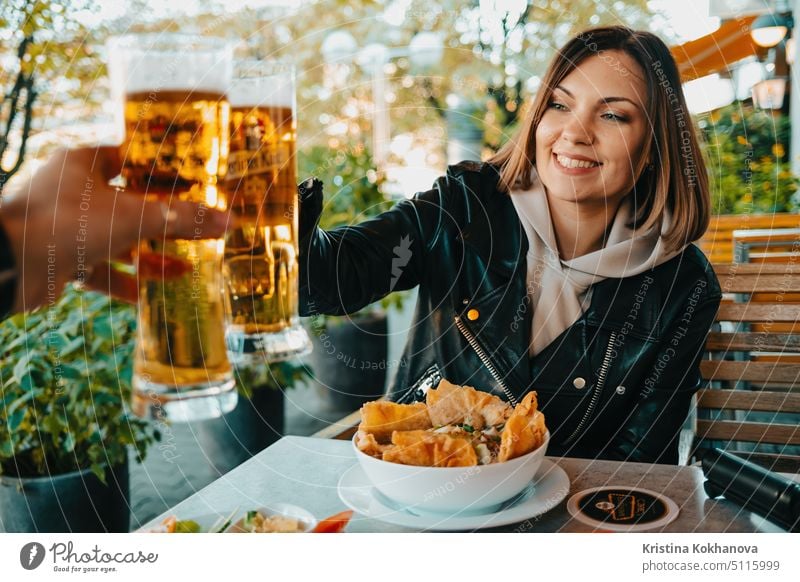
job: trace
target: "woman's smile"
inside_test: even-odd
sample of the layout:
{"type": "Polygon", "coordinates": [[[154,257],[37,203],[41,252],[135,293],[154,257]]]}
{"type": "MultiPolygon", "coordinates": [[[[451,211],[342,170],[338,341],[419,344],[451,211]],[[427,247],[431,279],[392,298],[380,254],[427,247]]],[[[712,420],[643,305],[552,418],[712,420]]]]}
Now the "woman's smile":
{"type": "Polygon", "coordinates": [[[568,175],[575,176],[579,176],[589,174],[598,169],[602,164],[599,162],[581,156],[559,153],[553,153],[553,157],[556,163],[555,165],[563,172],[568,175]]]}

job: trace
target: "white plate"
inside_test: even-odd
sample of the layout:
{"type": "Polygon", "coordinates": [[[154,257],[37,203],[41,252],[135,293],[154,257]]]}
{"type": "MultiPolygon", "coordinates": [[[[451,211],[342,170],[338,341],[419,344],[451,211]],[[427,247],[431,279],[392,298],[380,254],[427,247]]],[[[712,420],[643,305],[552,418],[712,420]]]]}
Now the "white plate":
{"type": "MultiPolygon", "coordinates": [[[[210,513],[199,515],[184,515],[177,512],[172,513],[181,521],[188,520],[195,521],[200,527],[202,533],[208,532],[210,528],[222,525],[229,517],[232,525],[243,513],[240,509],[233,511],[218,513],[210,513]]],[[[135,530],[135,533],[164,533],[165,529],[160,523],[154,523],[135,530]]]]}
{"type": "Polygon", "coordinates": [[[423,512],[413,508],[402,507],[383,496],[374,488],[359,464],[355,464],[341,476],[338,486],[339,497],[348,507],[367,517],[402,526],[421,530],[454,531],[472,530],[518,523],[545,513],[559,504],[568,495],[570,484],[567,474],[553,462],[544,459],[533,481],[521,494],[503,504],[500,510],[493,513],[475,513],[461,512],[454,514],[443,514],[423,512]]]}
{"type": "MultiPolygon", "coordinates": [[[[179,512],[174,513],[178,520],[188,520],[195,521],[200,527],[202,533],[206,533],[213,528],[215,531],[227,521],[231,522],[223,531],[227,533],[242,533],[238,527],[245,517],[248,510],[237,509],[219,513],[211,513],[199,515],[183,515],[179,512]]],[[[276,514],[296,518],[308,525],[307,531],[313,529],[317,523],[316,517],[302,507],[286,503],[274,503],[259,507],[252,508],[265,515],[276,514]]],[[[136,530],[137,533],[163,533],[166,527],[157,523],[136,530]]]]}

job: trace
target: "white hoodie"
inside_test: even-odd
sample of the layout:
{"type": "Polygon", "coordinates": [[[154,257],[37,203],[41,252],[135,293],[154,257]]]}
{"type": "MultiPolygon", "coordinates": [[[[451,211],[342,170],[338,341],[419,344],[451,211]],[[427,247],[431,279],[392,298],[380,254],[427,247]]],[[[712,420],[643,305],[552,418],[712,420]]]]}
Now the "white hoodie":
{"type": "Polygon", "coordinates": [[[629,228],[634,212],[632,196],[625,197],[614,218],[605,248],[566,261],[560,260],[548,204],[544,188],[534,170],[534,184],[527,191],[512,191],[510,195],[529,242],[527,258],[527,291],[533,313],[530,355],[538,354],[579,318],[591,302],[591,286],[607,278],[622,278],[639,274],[671,259],[684,249],[667,252],[661,235],[669,229],[670,217],[666,211],[660,228],[654,227],[644,232],[629,228]]]}

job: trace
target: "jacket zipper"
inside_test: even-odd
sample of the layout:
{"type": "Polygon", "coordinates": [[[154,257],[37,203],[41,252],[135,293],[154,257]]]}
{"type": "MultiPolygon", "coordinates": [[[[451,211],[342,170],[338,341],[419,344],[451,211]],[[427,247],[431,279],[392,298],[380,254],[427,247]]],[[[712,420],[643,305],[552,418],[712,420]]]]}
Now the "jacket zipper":
{"type": "Polygon", "coordinates": [[[476,338],[466,326],[466,325],[459,316],[455,316],[455,322],[458,329],[465,338],[470,346],[475,352],[483,364],[488,370],[492,376],[502,389],[507,399],[513,406],[517,405],[516,399],[500,375],[489,357],[480,345],[476,338]]]}
{"type": "Polygon", "coordinates": [[[611,357],[617,333],[612,331],[609,340],[599,372],[597,381],[588,406],[577,427],[569,437],[565,440],[563,444],[567,444],[574,440],[581,432],[584,426],[591,416],[601,396],[611,362],[611,357]]]}

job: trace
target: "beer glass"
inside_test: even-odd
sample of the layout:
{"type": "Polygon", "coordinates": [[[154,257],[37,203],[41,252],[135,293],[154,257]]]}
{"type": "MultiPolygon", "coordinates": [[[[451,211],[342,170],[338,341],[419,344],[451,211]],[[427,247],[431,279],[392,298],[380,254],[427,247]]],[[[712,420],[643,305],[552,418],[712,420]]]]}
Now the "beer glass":
{"type": "Polygon", "coordinates": [[[221,184],[237,226],[227,233],[224,257],[224,292],[227,321],[226,334],[229,358],[237,365],[260,365],[311,352],[310,338],[298,322],[298,203],[295,148],[296,136],[294,70],[291,65],[273,61],[241,61],[236,63],[228,96],[231,108],[229,137],[230,151],[228,170],[221,184]]]}
{"type": "MultiPolygon", "coordinates": [[[[202,204],[193,219],[201,226],[205,208],[226,209],[226,200],[218,182],[227,165],[229,108],[226,96],[232,73],[232,48],[222,40],[185,35],[157,34],[120,36],[109,41],[109,69],[113,94],[122,105],[119,119],[124,126],[124,139],[120,149],[124,189],[161,202],[167,221],[171,201],[184,200],[202,204]]],[[[133,380],[133,411],[139,416],[184,421],[218,417],[234,408],[237,401],[234,378],[225,348],[222,285],[223,239],[191,239],[171,240],[164,238],[140,241],[137,264],[156,261],[158,278],[140,268],[138,327],[133,380]]]]}

